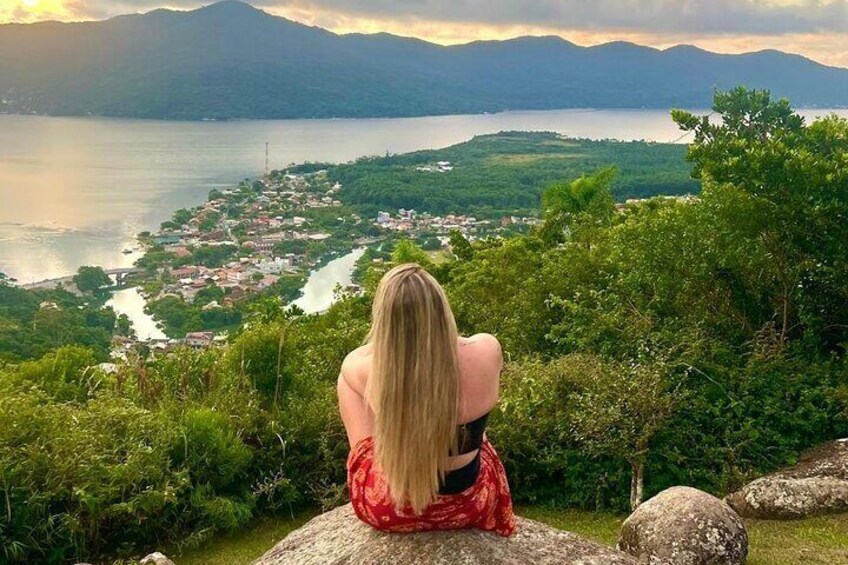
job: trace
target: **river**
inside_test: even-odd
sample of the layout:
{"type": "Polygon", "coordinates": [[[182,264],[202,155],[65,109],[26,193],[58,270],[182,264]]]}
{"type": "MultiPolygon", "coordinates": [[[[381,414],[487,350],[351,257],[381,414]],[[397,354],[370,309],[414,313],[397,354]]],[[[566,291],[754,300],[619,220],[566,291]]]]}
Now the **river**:
{"type": "Polygon", "coordinates": [[[363,246],[341,257],[331,260],[325,265],[311,272],[307,281],[303,288],[303,295],[293,303],[308,313],[316,313],[324,311],[331,306],[335,298],[334,291],[337,285],[345,287],[351,284],[351,279],[356,261],[366,252],[363,246]]]}
{"type": "MultiPolygon", "coordinates": [[[[579,138],[668,141],[679,139],[679,131],[664,110],[561,110],[393,119],[349,119],[225,122],[183,122],[0,115],[0,270],[24,283],[71,274],[81,265],[99,265],[109,268],[130,266],[139,255],[121,253],[132,246],[137,232],[154,229],[177,208],[200,204],[211,189],[232,185],[242,178],[260,175],[264,171],[266,141],[270,143],[270,167],[279,168],[293,162],[316,161],[344,162],[361,156],[442,147],[467,140],[475,135],[508,130],[548,130],[579,138]]],[[[806,115],[820,115],[828,112],[821,110],[806,115]]]]}
{"type": "Polygon", "coordinates": [[[128,316],[138,339],[142,340],[159,339],[163,339],[167,337],[152,317],[144,310],[146,302],[144,298],[139,292],[137,288],[128,288],[113,292],[111,299],[105,303],[110,306],[119,314],[124,314],[128,316]]]}

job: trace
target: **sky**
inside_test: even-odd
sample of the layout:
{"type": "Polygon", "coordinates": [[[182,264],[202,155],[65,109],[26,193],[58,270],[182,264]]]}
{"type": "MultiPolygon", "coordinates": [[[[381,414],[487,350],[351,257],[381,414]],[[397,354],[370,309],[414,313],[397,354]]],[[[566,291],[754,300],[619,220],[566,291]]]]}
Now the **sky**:
{"type": "MultiPolygon", "coordinates": [[[[848,0],[252,0],[251,4],[270,13],[340,33],[359,32],[384,32],[415,37],[442,44],[463,43],[480,39],[504,39],[524,35],[558,35],[582,46],[621,40],[662,48],[684,43],[723,53],[733,53],[772,49],[801,54],[828,65],[848,67],[848,0]]],[[[128,13],[143,13],[157,8],[192,9],[208,4],[207,0],[0,0],[0,22],[32,22],[52,19],[66,21],[97,20],[128,13]]]]}

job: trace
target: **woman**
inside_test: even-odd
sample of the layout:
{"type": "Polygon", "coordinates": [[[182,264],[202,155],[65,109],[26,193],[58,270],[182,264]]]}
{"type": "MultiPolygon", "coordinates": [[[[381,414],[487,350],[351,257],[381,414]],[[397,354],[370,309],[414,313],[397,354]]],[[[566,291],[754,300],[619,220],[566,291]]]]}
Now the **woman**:
{"type": "Polygon", "coordinates": [[[347,465],[348,486],[353,507],[361,520],[383,531],[402,532],[442,529],[479,528],[507,536],[516,529],[510,494],[503,466],[484,433],[488,415],[497,402],[502,356],[498,341],[486,333],[467,338],[458,337],[455,321],[443,290],[433,277],[416,264],[405,264],[390,270],[379,283],[372,311],[372,327],[366,344],[350,353],[344,361],[338,383],[340,411],[351,447],[347,465]]]}

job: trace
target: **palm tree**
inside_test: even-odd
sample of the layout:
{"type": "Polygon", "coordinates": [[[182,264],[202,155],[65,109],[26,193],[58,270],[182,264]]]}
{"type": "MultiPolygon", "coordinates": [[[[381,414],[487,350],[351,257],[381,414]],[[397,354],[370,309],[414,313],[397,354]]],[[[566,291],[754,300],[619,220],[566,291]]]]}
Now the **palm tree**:
{"type": "MultiPolygon", "coordinates": [[[[554,184],[547,188],[542,196],[543,222],[540,232],[543,239],[550,244],[562,243],[566,238],[576,235],[580,229],[608,224],[616,207],[611,192],[611,185],[617,173],[615,165],[601,169],[589,177],[585,175],[573,181],[554,184]]],[[[590,238],[584,242],[590,247],[590,238]]]]}

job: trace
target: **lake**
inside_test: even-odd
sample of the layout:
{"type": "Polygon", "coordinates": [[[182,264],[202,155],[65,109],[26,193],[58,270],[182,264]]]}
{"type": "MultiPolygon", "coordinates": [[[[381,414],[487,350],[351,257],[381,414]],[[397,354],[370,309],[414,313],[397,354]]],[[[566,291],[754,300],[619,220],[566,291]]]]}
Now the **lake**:
{"type": "MultiPolygon", "coordinates": [[[[121,253],[132,246],[137,232],[154,229],[176,209],[201,203],[211,189],[229,186],[244,178],[263,174],[266,142],[270,142],[270,167],[278,169],[292,162],[315,161],[345,162],[361,156],[444,147],[482,134],[508,130],[549,130],[570,136],[597,139],[672,141],[681,136],[665,110],[562,110],[394,119],[355,119],[225,122],[183,122],[0,115],[0,270],[24,283],[71,274],[81,265],[99,265],[109,268],[129,266],[139,255],[121,253]]],[[[803,112],[808,116],[827,114],[828,110],[803,112]]]]}

